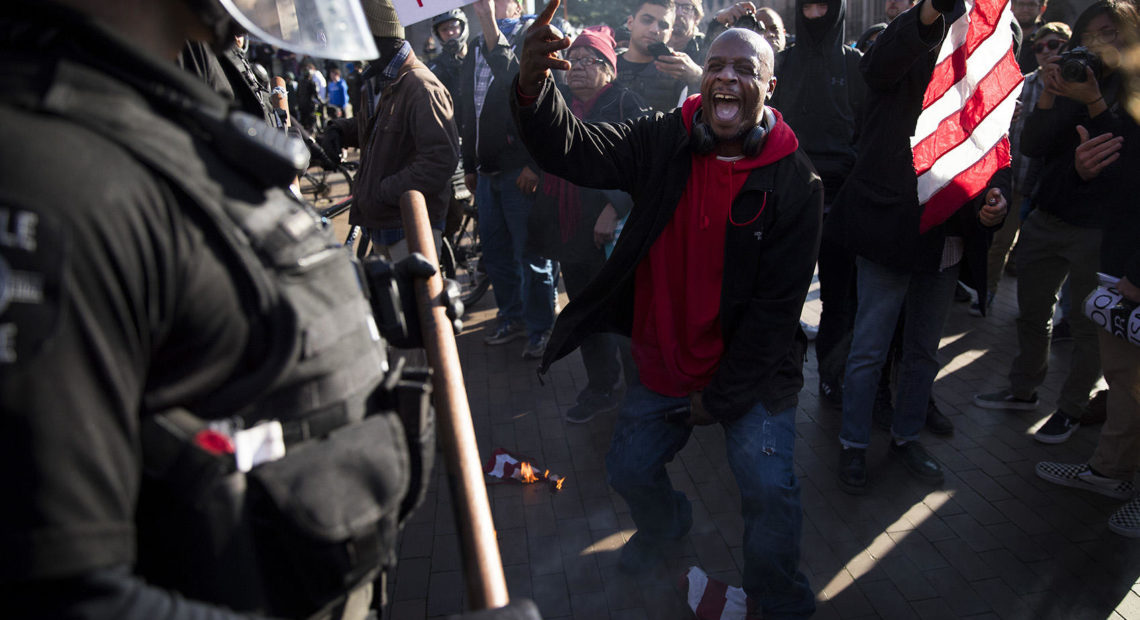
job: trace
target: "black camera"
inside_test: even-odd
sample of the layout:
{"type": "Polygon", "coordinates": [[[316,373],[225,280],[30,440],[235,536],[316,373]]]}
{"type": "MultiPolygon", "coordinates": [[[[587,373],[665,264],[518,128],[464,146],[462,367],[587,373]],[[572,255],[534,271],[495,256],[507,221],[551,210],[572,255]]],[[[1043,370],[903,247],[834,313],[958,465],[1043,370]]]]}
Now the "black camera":
{"type": "Polygon", "coordinates": [[[1085,82],[1087,78],[1086,68],[1091,68],[1094,76],[1099,79],[1102,68],[1102,63],[1098,56],[1090,51],[1087,47],[1080,46],[1061,53],[1059,64],[1061,79],[1070,82],[1085,82]]]}
{"type": "Polygon", "coordinates": [[[673,50],[668,45],[662,42],[654,42],[648,46],[647,50],[649,54],[655,57],[666,56],[672,56],[673,50]]]}
{"type": "Polygon", "coordinates": [[[753,13],[748,12],[736,20],[732,25],[733,28],[741,28],[748,29],[763,35],[766,31],[765,27],[759,24],[753,13]]]}

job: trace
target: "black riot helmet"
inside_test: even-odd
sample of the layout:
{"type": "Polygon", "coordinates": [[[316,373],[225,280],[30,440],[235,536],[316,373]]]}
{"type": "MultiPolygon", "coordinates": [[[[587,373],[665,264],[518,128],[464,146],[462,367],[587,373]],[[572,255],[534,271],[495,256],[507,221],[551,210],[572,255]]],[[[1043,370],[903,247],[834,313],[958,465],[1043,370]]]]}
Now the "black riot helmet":
{"type": "Polygon", "coordinates": [[[461,9],[457,8],[435,16],[432,20],[432,32],[442,45],[446,43],[439,34],[439,26],[453,20],[459,20],[461,27],[461,34],[454,40],[458,41],[458,45],[461,46],[467,42],[469,31],[466,15],[461,9]]]}

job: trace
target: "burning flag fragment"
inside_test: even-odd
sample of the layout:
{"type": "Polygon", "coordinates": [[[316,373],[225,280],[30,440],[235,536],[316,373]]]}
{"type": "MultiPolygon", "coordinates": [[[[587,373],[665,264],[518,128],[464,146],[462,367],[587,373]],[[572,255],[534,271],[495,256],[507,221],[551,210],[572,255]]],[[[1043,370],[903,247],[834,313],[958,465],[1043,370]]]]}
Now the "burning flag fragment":
{"type": "Polygon", "coordinates": [[[483,469],[487,475],[505,481],[512,480],[525,484],[546,481],[550,483],[552,492],[561,490],[565,478],[552,473],[548,470],[540,470],[531,459],[514,455],[501,448],[497,447],[483,469]]]}

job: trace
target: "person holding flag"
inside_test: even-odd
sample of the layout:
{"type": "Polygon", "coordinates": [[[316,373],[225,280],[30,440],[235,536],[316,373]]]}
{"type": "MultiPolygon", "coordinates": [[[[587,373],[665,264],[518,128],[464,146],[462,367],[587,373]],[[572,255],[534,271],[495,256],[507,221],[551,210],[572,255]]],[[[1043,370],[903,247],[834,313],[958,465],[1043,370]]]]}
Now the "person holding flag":
{"type": "MultiPolygon", "coordinates": [[[[899,314],[905,309],[905,327],[890,451],[921,481],[939,485],[944,478],[940,464],[918,442],[934,380],[938,372],[937,349],[963,259],[984,267],[991,231],[1003,222],[1008,210],[1010,153],[1006,134],[1022,80],[1016,61],[1011,11],[1003,0],[924,0],[894,19],[860,63],[868,89],[866,122],[857,147],[859,157],[825,225],[825,234],[842,238],[857,258],[858,298],[853,340],[846,365],[838,476],[841,488],[855,495],[867,491],[866,450],[870,442],[873,403],[882,368],[899,314]]],[[[972,281],[984,299],[985,269],[975,269],[972,281]]]]}

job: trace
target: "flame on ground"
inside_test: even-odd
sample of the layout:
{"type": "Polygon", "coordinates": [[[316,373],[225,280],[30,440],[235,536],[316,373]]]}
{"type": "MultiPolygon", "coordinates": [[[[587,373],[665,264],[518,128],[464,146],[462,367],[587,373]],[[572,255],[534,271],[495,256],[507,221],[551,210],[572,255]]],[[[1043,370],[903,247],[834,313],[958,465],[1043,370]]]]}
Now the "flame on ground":
{"type": "Polygon", "coordinates": [[[532,466],[529,462],[524,461],[520,463],[519,469],[521,482],[526,483],[534,483],[540,480],[534,473],[534,470],[532,466]]]}

